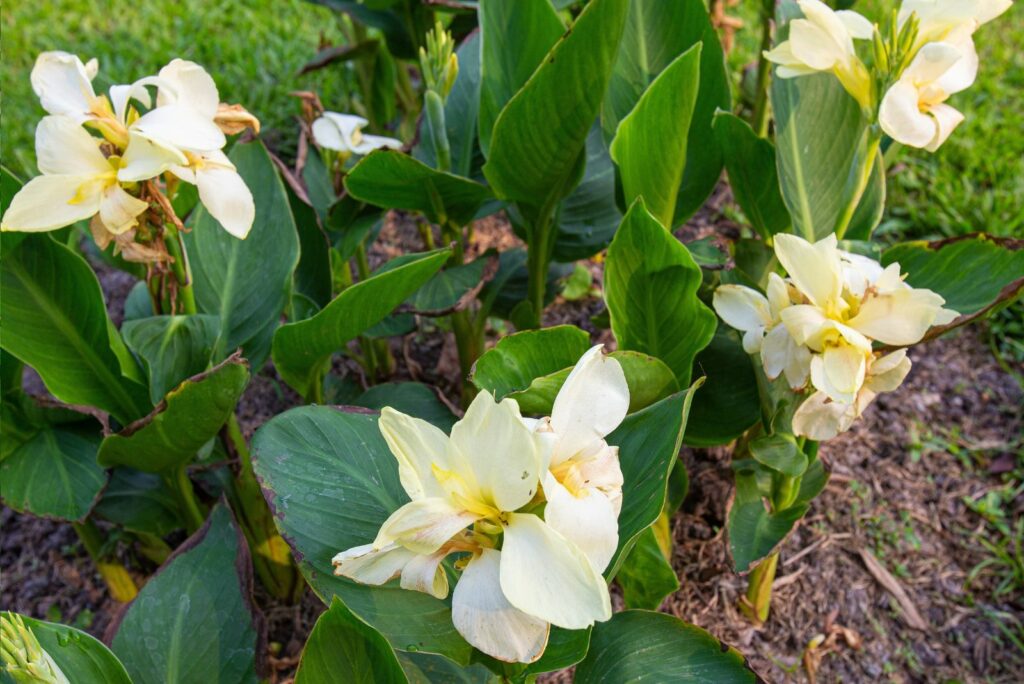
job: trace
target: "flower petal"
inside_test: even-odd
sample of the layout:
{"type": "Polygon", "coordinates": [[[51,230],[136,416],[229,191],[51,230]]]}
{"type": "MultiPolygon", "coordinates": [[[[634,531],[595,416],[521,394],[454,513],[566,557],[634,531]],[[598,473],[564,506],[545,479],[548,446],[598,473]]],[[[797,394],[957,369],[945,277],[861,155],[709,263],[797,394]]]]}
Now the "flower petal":
{"type": "Polygon", "coordinates": [[[825,316],[823,312],[818,307],[810,305],[794,305],[783,310],[781,314],[782,321],[787,331],[797,344],[806,345],[817,351],[821,349],[822,341],[828,332],[835,329],[835,323],[825,316]]]}
{"type": "Polygon", "coordinates": [[[556,465],[601,440],[619,426],[627,413],[629,405],[629,390],[622,367],[617,360],[604,354],[602,345],[595,345],[580,358],[557,394],[552,408],[551,427],[557,436],[551,458],[551,465],[556,465]]]}
{"type": "Polygon", "coordinates": [[[832,401],[828,397],[824,392],[818,391],[803,402],[794,414],[792,423],[794,434],[818,441],[831,439],[849,428],[857,417],[856,406],[832,401]]]}
{"type": "Polygon", "coordinates": [[[390,544],[378,549],[371,544],[354,547],[339,553],[332,559],[335,575],[342,576],[365,584],[376,585],[384,584],[399,574],[409,561],[416,557],[415,553],[395,544],[390,544]]]}
{"type": "Polygon", "coordinates": [[[498,660],[527,663],[537,660],[546,648],[550,626],[544,621],[514,608],[503,595],[500,583],[501,553],[492,549],[483,549],[479,555],[470,560],[455,588],[452,601],[452,621],[457,631],[474,647],[498,660]]]}
{"type": "Polygon", "coordinates": [[[129,230],[137,225],[137,217],[149,207],[148,203],[129,194],[119,184],[115,183],[110,185],[104,190],[99,212],[100,219],[106,229],[113,235],[119,235],[129,230]]]}
{"type": "Polygon", "coordinates": [[[113,168],[99,149],[100,140],[91,135],[71,118],[66,116],[46,116],[37,124],[35,142],[37,163],[41,173],[49,175],[99,175],[112,172],[113,168]]]}
{"type": "Polygon", "coordinates": [[[111,102],[116,118],[122,123],[126,121],[129,103],[133,99],[137,100],[147,108],[151,106],[151,99],[149,93],[145,87],[146,82],[150,79],[146,78],[129,85],[114,85],[109,88],[109,93],[111,102]]]}
{"type": "Polygon", "coordinates": [[[766,292],[769,305],[770,322],[777,322],[782,310],[792,305],[789,294],[789,289],[786,283],[777,273],[771,272],[768,277],[766,292]]]}
{"type": "Polygon", "coordinates": [[[914,147],[923,148],[933,140],[936,134],[936,126],[933,119],[921,111],[918,103],[919,97],[918,91],[910,81],[901,80],[891,86],[883,97],[879,112],[879,122],[882,129],[897,142],[914,147]]]}
{"type": "Polygon", "coordinates": [[[935,136],[925,147],[926,151],[934,152],[945,142],[955,129],[965,118],[963,114],[949,105],[943,104],[939,104],[931,107],[929,113],[933,118],[935,125],[935,136]]]}
{"type": "Polygon", "coordinates": [[[811,353],[805,346],[796,344],[784,325],[776,325],[765,338],[761,348],[761,359],[767,377],[773,380],[784,372],[791,388],[798,389],[805,385],[808,377],[811,357],[811,353]]]}
{"type": "Polygon", "coordinates": [[[165,85],[158,90],[157,107],[175,104],[191,109],[201,116],[211,119],[216,115],[219,104],[219,96],[215,82],[203,67],[193,62],[176,58],[161,69],[158,75],[165,85]]]}
{"type": "Polygon", "coordinates": [[[480,515],[466,511],[445,498],[429,497],[407,503],[391,514],[381,527],[374,542],[375,548],[381,548],[393,542],[419,554],[433,554],[454,536],[480,518],[480,515]]]}
{"type": "Polygon", "coordinates": [[[118,171],[118,179],[123,182],[140,181],[151,179],[159,175],[173,166],[187,164],[188,160],[180,150],[157,143],[134,132],[130,132],[128,145],[121,160],[121,167],[118,171]]]}
{"type": "Polygon", "coordinates": [[[443,599],[447,597],[449,589],[448,577],[441,563],[449,553],[443,546],[438,552],[428,555],[416,555],[412,557],[402,570],[400,585],[403,589],[418,591],[429,594],[439,599],[443,599]]]}
{"type": "Polygon", "coordinates": [[[392,453],[399,462],[399,476],[403,487],[411,499],[415,500],[426,497],[445,497],[445,490],[436,480],[431,469],[434,463],[447,470],[446,453],[448,436],[435,426],[426,421],[402,413],[390,407],[386,407],[382,410],[378,425],[392,453]]]}
{"type": "Polygon", "coordinates": [[[196,177],[200,200],[212,216],[220,222],[227,232],[239,239],[245,239],[252,227],[255,217],[255,206],[252,194],[242,178],[234,169],[217,164],[205,164],[196,171],[196,177]]]}
{"type": "Polygon", "coordinates": [[[508,516],[501,555],[501,587],[505,596],[513,606],[531,615],[566,629],[580,629],[611,618],[611,604],[606,582],[581,550],[535,515],[515,513],[508,516]]]}
{"type": "Polygon", "coordinates": [[[872,361],[865,382],[866,387],[875,393],[889,392],[898,388],[906,377],[910,370],[912,365],[906,353],[906,349],[901,349],[872,361]]]}
{"type": "Polygon", "coordinates": [[[595,487],[587,487],[572,493],[549,473],[544,480],[544,490],[547,501],[544,513],[546,524],[581,549],[598,572],[604,571],[614,555],[618,544],[618,512],[610,499],[595,487]]]}
{"type": "Polygon", "coordinates": [[[713,306],[716,312],[726,323],[737,330],[750,331],[766,327],[772,323],[772,318],[768,299],[759,292],[751,288],[739,285],[727,284],[717,288],[713,295],[713,306]]]}
{"type": "Polygon", "coordinates": [[[91,176],[55,175],[43,175],[31,179],[13,198],[0,223],[0,229],[7,231],[39,232],[57,229],[91,217],[99,211],[103,187],[91,176]],[[85,189],[81,195],[79,189],[85,189]]]}
{"type": "Polygon", "coordinates": [[[835,16],[843,25],[850,36],[855,39],[867,40],[873,38],[873,25],[867,18],[855,11],[847,10],[840,10],[835,12],[835,16]]]}
{"type": "Polygon", "coordinates": [[[797,236],[780,233],[773,237],[776,255],[792,281],[796,286],[812,303],[822,307],[839,298],[842,290],[842,268],[839,257],[836,238],[833,234],[813,244],[797,236]]]}
{"type": "Polygon", "coordinates": [[[358,142],[353,147],[353,152],[360,155],[364,155],[377,149],[386,148],[401,149],[403,145],[402,141],[394,138],[373,135],[363,134],[358,142]]]}
{"type": "Polygon", "coordinates": [[[514,400],[506,399],[499,403],[487,392],[480,392],[472,402],[462,419],[454,425],[448,445],[448,461],[450,470],[464,478],[478,500],[501,511],[514,511],[529,502],[537,492],[541,465],[537,442],[531,432],[522,422],[518,405],[514,400]]]}
{"type": "Polygon", "coordinates": [[[207,118],[199,114],[194,110],[184,106],[174,104],[157,107],[144,115],[131,125],[131,130],[164,145],[197,152],[221,149],[227,142],[224,134],[211,118],[207,118]]]}
{"type": "Polygon", "coordinates": [[[848,321],[848,325],[868,337],[889,345],[909,345],[920,341],[934,322],[945,301],[940,295],[926,289],[902,288],[885,294],[867,298],[863,302],[856,316],[848,321]]]}
{"type": "Polygon", "coordinates": [[[70,116],[77,125],[91,118],[90,112],[96,95],[91,83],[91,77],[86,67],[76,55],[60,51],[41,52],[36,61],[30,77],[33,89],[45,110],[51,114],[70,116]]]}

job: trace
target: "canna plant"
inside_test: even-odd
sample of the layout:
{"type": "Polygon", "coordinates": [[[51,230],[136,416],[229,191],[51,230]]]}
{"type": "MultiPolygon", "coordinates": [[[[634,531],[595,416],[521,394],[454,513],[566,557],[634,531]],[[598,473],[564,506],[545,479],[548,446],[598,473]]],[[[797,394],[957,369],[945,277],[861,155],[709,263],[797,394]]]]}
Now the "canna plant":
{"type": "Polygon", "coordinates": [[[351,93],[325,109],[315,93],[304,93],[298,150],[272,152],[260,141],[258,120],[239,106],[220,103],[214,79],[195,63],[175,59],[156,74],[98,95],[91,85],[98,65],[61,52],[41,54],[31,80],[47,114],[36,132],[40,175],[23,184],[5,169],[0,177],[3,295],[0,299],[4,502],[13,509],[72,522],[114,597],[130,602],[101,643],[73,629],[9,614],[0,616],[5,674],[44,681],[202,681],[256,681],[265,676],[263,620],[251,597],[254,574],[278,600],[296,601],[308,587],[326,607],[304,646],[295,681],[533,681],[540,674],[576,665],[575,681],[758,681],[740,654],[691,624],[653,611],[680,586],[673,565],[672,519],[689,491],[679,448],[731,445],[736,490],[727,515],[728,546],[737,571],[750,577],[741,608],[756,623],[766,623],[780,546],[827,483],[829,468],[817,445],[851,428],[879,393],[894,391],[912,369],[907,349],[1004,306],[1024,289],[1021,245],[979,234],[942,242],[887,245],[871,239],[885,203],[884,151],[897,143],[935,150],[961,121],[947,97],[971,84],[978,66],[972,36],[1009,4],[910,0],[880,24],[814,0],[767,5],[751,125],[735,114],[721,45],[703,2],[646,0],[428,2],[331,2],[350,44],[323,50],[307,68],[336,64],[351,93]],[[454,338],[462,411],[425,384],[407,381],[396,338],[438,333],[454,338]],[[611,352],[576,325],[544,326],[568,264],[591,257],[602,266],[603,310],[589,320],[611,352]],[[673,233],[705,203],[724,170],[749,226],[737,239],[682,242],[673,233]],[[306,402],[267,420],[248,442],[237,405],[256,374],[288,384],[306,402]],[[138,279],[116,326],[89,261],[123,269],[138,279]],[[524,247],[479,249],[473,224],[501,211],[524,247]],[[386,222],[411,221],[420,240],[382,263],[374,245],[386,222]],[[118,539],[162,568],[141,587],[110,552],[118,539]],[[184,654],[185,639],[219,645],[184,654]],[[33,368],[48,392],[22,377],[33,368]]]}

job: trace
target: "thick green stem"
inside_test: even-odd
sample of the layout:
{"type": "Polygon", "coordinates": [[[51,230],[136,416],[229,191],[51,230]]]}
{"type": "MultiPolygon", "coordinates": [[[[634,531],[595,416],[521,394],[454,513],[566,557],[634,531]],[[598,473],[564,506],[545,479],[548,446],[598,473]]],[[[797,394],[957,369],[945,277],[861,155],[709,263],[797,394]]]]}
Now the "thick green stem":
{"type": "Polygon", "coordinates": [[[103,535],[91,520],[87,520],[81,523],[71,524],[107,586],[112,598],[120,602],[128,602],[134,599],[138,592],[134,581],[124,567],[117,563],[106,559],[102,551],[103,545],[103,535]]]}
{"type": "Polygon", "coordinates": [[[765,56],[765,52],[769,51],[772,45],[771,14],[773,7],[773,3],[766,3],[761,12],[761,44],[758,59],[755,99],[751,117],[751,125],[756,134],[763,137],[767,134],[769,103],[768,90],[771,72],[771,64],[765,56]]]}
{"type": "Polygon", "coordinates": [[[834,229],[837,239],[843,239],[866,189],[871,176],[880,147],[881,137],[880,133],[873,127],[864,132],[867,138],[863,152],[855,157],[856,168],[852,171],[847,184],[843,209],[837,219],[834,229]]]}
{"type": "Polygon", "coordinates": [[[173,258],[172,267],[177,283],[177,300],[174,313],[180,313],[190,315],[198,313],[193,287],[193,280],[186,250],[180,233],[173,225],[166,225],[165,242],[168,252],[173,258]]]}
{"type": "Polygon", "coordinates": [[[770,612],[772,585],[775,578],[780,553],[776,552],[767,557],[750,573],[748,587],[744,601],[741,601],[741,610],[757,625],[763,625],[768,619],[770,612]]]}
{"type": "Polygon", "coordinates": [[[529,235],[529,241],[527,257],[528,279],[528,300],[532,308],[532,316],[531,327],[540,328],[545,301],[548,271],[554,244],[553,215],[553,209],[546,207],[540,211],[529,235]]]}
{"type": "Polygon", "coordinates": [[[198,530],[205,521],[205,513],[197,497],[185,465],[181,465],[165,475],[165,478],[177,497],[180,511],[184,518],[187,532],[191,534],[198,530]]]}
{"type": "Polygon", "coordinates": [[[469,310],[461,310],[450,314],[458,352],[462,385],[461,401],[464,408],[468,407],[470,403],[477,393],[476,388],[469,379],[475,362],[482,354],[484,343],[482,331],[482,326],[477,326],[469,310]]]}

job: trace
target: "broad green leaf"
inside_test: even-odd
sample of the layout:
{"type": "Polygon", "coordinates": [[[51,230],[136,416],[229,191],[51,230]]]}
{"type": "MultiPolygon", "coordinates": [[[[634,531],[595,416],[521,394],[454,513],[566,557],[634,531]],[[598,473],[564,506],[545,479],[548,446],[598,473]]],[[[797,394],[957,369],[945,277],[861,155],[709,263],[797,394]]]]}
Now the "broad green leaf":
{"type": "Polygon", "coordinates": [[[945,306],[963,315],[972,315],[984,312],[995,303],[1012,298],[1024,288],[1024,245],[1018,240],[998,238],[980,234],[933,242],[917,241],[898,244],[884,251],[881,261],[885,265],[898,261],[902,272],[907,274],[906,282],[914,287],[930,289],[947,299],[945,306]]]}
{"type": "Polygon", "coordinates": [[[748,470],[738,470],[735,475],[735,494],[728,515],[728,537],[730,550],[736,572],[745,572],[755,563],[766,556],[781,543],[808,509],[808,503],[797,503],[784,510],[776,512],[768,512],[757,482],[756,474],[748,470]]]}
{"type": "Polygon", "coordinates": [[[304,647],[295,677],[295,684],[329,684],[336,682],[375,684],[404,684],[408,681],[394,651],[382,635],[352,613],[338,597],[334,596],[327,611],[320,615],[304,647]]]}
{"type": "Polygon", "coordinates": [[[734,197],[753,226],[765,240],[776,233],[787,231],[791,224],[790,216],[780,192],[775,149],[771,142],[756,135],[749,124],[730,112],[718,110],[715,115],[713,125],[715,136],[722,151],[725,165],[734,197]]]}
{"type": "Polygon", "coordinates": [[[699,87],[701,43],[697,43],[677,57],[662,70],[646,89],[632,110],[620,121],[610,148],[611,156],[619,167],[625,202],[628,207],[638,198],[642,197],[650,213],[666,228],[672,229],[677,196],[683,176],[688,133],[699,87]]]}
{"type": "Polygon", "coordinates": [[[480,43],[479,136],[481,148],[485,155],[489,154],[492,132],[500,113],[507,103],[528,80],[560,37],[565,28],[548,0],[520,0],[516,2],[501,0],[481,0],[479,7],[480,43]]]}
{"type": "Polygon", "coordinates": [[[133,286],[128,295],[124,304],[123,319],[122,327],[124,322],[130,321],[153,316],[153,309],[149,291],[145,282],[140,281],[133,286]]]}
{"type": "Polygon", "coordinates": [[[128,346],[142,361],[148,372],[150,397],[153,404],[157,403],[172,389],[186,379],[203,371],[209,366],[220,328],[218,319],[214,316],[200,314],[196,315],[155,316],[127,321],[122,325],[122,333],[128,346]]]}
{"type": "Polygon", "coordinates": [[[702,273],[686,248],[647,211],[643,199],[638,199],[626,215],[608,251],[605,276],[605,296],[611,318],[611,326],[620,348],[642,352],[660,359],[673,371],[681,387],[689,385],[694,357],[711,341],[717,321],[715,313],[698,299],[697,292],[702,280],[702,273]]]}
{"type": "Polygon", "coordinates": [[[373,152],[362,159],[345,177],[345,187],[354,198],[380,207],[421,212],[431,223],[461,226],[468,224],[485,201],[491,198],[491,193],[486,187],[474,181],[453,174],[435,170],[410,156],[394,150],[381,149],[373,152]]]}
{"type": "Polygon", "coordinates": [[[99,440],[98,430],[76,429],[59,427],[40,430],[0,463],[0,479],[3,483],[2,498],[4,504],[21,512],[68,521],[83,521],[89,513],[107,482],[106,472],[95,462],[99,440]]]}
{"type": "Polygon", "coordinates": [[[763,465],[791,477],[799,477],[807,470],[808,459],[791,435],[778,434],[762,436],[750,442],[749,447],[752,457],[763,465]]]}
{"type": "Polygon", "coordinates": [[[99,463],[104,466],[124,465],[146,472],[160,472],[189,462],[206,442],[213,438],[228,419],[249,380],[248,363],[234,355],[208,371],[187,379],[169,393],[153,412],[119,432],[106,437],[99,449],[99,463]]]}
{"type": "Polygon", "coordinates": [[[702,205],[717,183],[722,169],[722,156],[712,132],[712,120],[716,109],[731,109],[730,82],[718,37],[708,17],[707,4],[701,0],[632,0],[625,28],[601,114],[601,121],[606,141],[613,137],[620,121],[630,113],[646,89],[673,60],[696,44],[701,43],[699,90],[689,129],[684,175],[677,199],[673,226],[679,224],[691,215],[702,205]]]}
{"type": "Polygon", "coordinates": [[[553,251],[553,260],[561,262],[571,262],[588,258],[606,248],[613,237],[622,217],[616,201],[615,168],[602,136],[599,124],[595,123],[587,137],[585,150],[586,162],[583,178],[571,194],[562,201],[556,213],[558,221],[558,230],[553,251]]]}
{"type": "Polygon", "coordinates": [[[627,553],[641,533],[657,520],[663,509],[666,498],[669,475],[677,458],[693,395],[700,386],[699,380],[686,391],[675,394],[641,411],[628,416],[618,428],[606,438],[608,443],[619,447],[619,458],[624,480],[623,489],[623,506],[619,516],[619,545],[604,574],[608,578],[614,577],[627,553]]]}
{"type": "Polygon", "coordinates": [[[461,666],[444,657],[421,653],[398,651],[397,656],[410,684],[436,684],[440,682],[447,684],[501,684],[501,679],[482,664],[474,664],[470,666],[461,666]]]}
{"type": "Polygon", "coordinates": [[[26,235],[15,249],[4,253],[0,265],[1,284],[0,317],[3,321],[2,347],[38,372],[48,390],[65,403],[93,406],[110,413],[124,424],[144,415],[151,406],[144,386],[124,376],[121,360],[130,356],[107,314],[99,282],[83,258],[46,235],[26,235]]]}
{"type": "MultiPolygon", "coordinates": [[[[335,206],[343,201],[338,199],[335,193],[332,176],[319,153],[312,153],[307,156],[305,164],[302,168],[302,177],[311,203],[321,220],[326,222],[335,206]]],[[[350,207],[354,204],[349,202],[350,207]]]]}
{"type": "Polygon", "coordinates": [[[736,438],[760,419],[760,404],[755,373],[749,356],[743,349],[735,333],[722,322],[716,331],[709,344],[697,357],[693,365],[697,372],[707,378],[706,386],[696,395],[691,414],[691,420],[684,439],[686,445],[704,447],[725,444],[736,438]]]}
{"type": "MultiPolygon", "coordinates": [[[[39,642],[41,648],[50,656],[69,682],[73,684],[131,684],[132,680],[119,660],[104,644],[87,633],[66,625],[42,621],[25,616],[20,617],[39,642]]],[[[4,615],[9,618],[13,613],[5,611],[4,615]]]]}
{"type": "Polygon", "coordinates": [[[162,537],[184,526],[179,514],[179,504],[175,494],[160,476],[124,467],[113,468],[109,481],[93,511],[98,516],[132,531],[147,533],[162,537]]]}
{"type": "Polygon", "coordinates": [[[330,255],[330,242],[322,226],[320,217],[315,209],[298,197],[289,185],[284,184],[297,233],[300,247],[300,256],[294,275],[295,290],[304,295],[321,307],[330,300],[332,293],[332,275],[330,255]]]}
{"type": "Polygon", "coordinates": [[[334,352],[342,351],[347,343],[383,319],[438,271],[450,255],[449,248],[426,253],[396,268],[377,274],[346,289],[315,316],[303,321],[288,324],[276,329],[273,340],[273,358],[277,370],[286,382],[306,397],[314,396],[334,352]]]}
{"type": "Polygon", "coordinates": [[[582,155],[587,137],[604,95],[624,23],[627,7],[626,0],[591,0],[569,30],[554,46],[524,86],[507,103],[495,123],[487,162],[483,171],[498,196],[541,210],[552,210],[555,202],[569,194],[580,176],[582,155]]]}
{"type": "MultiPolygon", "coordinates": [[[[356,21],[380,30],[392,52],[399,58],[416,60],[417,56],[417,36],[410,35],[410,27],[405,21],[401,13],[389,11],[373,1],[357,0],[312,0],[312,2],[351,16],[356,21]]],[[[411,3],[409,21],[423,21],[421,13],[429,8],[421,6],[420,3],[411,3]]],[[[425,25],[429,28],[429,22],[425,25]]]]}
{"type": "Polygon", "coordinates": [[[595,625],[587,658],[577,666],[574,681],[578,684],[616,684],[645,681],[679,684],[753,684],[762,680],[749,667],[739,652],[725,645],[706,631],[666,614],[640,610],[627,610],[613,616],[611,620],[595,625]]]}
{"type": "Polygon", "coordinates": [[[677,575],[659,545],[652,526],[641,533],[616,576],[616,581],[622,589],[624,603],[629,608],[638,608],[656,610],[665,598],[679,589],[680,585],[677,575]]]}
{"type": "Polygon", "coordinates": [[[435,275],[415,293],[409,302],[417,312],[437,315],[451,310],[460,305],[460,300],[480,284],[491,260],[497,260],[495,255],[491,252],[469,263],[445,269],[435,275]]]}
{"type": "Polygon", "coordinates": [[[261,368],[270,349],[271,336],[289,299],[292,275],[298,261],[299,240],[285,188],[267,151],[261,142],[236,143],[228,155],[255,198],[256,219],[246,239],[240,240],[228,234],[204,208],[198,207],[188,222],[192,228],[185,238],[193,275],[196,298],[200,312],[219,316],[221,329],[214,356],[214,362],[222,360],[241,347],[253,368],[261,368]]]}
{"type": "MultiPolygon", "coordinates": [[[[471,378],[478,388],[494,393],[499,400],[514,392],[528,389],[535,380],[572,367],[590,347],[589,334],[575,326],[562,325],[549,328],[519,332],[505,337],[478,359],[474,367],[471,378]]],[[[558,386],[564,381],[564,376],[558,386]]]]}
{"type": "Polygon", "coordinates": [[[549,635],[548,643],[540,659],[526,667],[524,674],[530,674],[548,672],[559,670],[570,667],[581,661],[586,655],[590,641],[591,628],[576,630],[568,630],[552,626],[549,635]]]}
{"type": "MultiPolygon", "coordinates": [[[[867,124],[858,104],[831,73],[819,73],[793,78],[773,77],[769,93],[775,121],[777,164],[782,196],[791,216],[793,232],[813,241],[833,233],[844,203],[844,191],[867,124]]],[[[875,167],[859,209],[860,217],[851,223],[847,236],[866,239],[881,216],[881,204],[884,200],[884,178],[879,160],[875,167]]],[[[788,38],[788,21],[802,14],[793,0],[784,0],[777,9],[777,43],[788,38]]]]}
{"type": "Polygon", "coordinates": [[[387,406],[429,422],[448,433],[456,419],[452,412],[438,397],[430,386],[416,382],[391,382],[373,386],[353,401],[353,405],[379,410],[387,406]]]}
{"type": "Polygon", "coordinates": [[[211,682],[257,682],[255,659],[262,647],[251,597],[252,575],[250,556],[243,537],[226,506],[220,505],[213,510],[205,525],[180,546],[157,574],[151,577],[124,613],[112,642],[112,649],[121,659],[135,684],[207,684],[211,682]]]}
{"type": "Polygon", "coordinates": [[[304,576],[321,599],[328,604],[336,594],[354,614],[385,635],[393,647],[401,650],[445,655],[458,663],[467,664],[472,648],[453,628],[449,604],[426,594],[403,590],[394,583],[378,587],[364,585],[333,575],[332,558],[340,551],[371,542],[388,516],[408,499],[398,479],[398,465],[379,431],[375,414],[345,412],[325,406],[298,407],[275,417],[258,430],[253,441],[254,468],[273,512],[278,530],[292,548],[304,576]]]}

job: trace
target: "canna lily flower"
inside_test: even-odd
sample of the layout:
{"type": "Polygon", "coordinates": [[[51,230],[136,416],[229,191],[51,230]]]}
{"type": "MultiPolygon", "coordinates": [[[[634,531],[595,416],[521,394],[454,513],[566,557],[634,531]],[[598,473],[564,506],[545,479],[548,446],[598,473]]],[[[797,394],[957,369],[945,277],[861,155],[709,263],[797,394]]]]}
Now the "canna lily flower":
{"type": "Polygon", "coordinates": [[[781,318],[782,311],[792,304],[791,286],[775,273],[770,273],[766,297],[756,290],[740,285],[724,285],[716,289],[713,298],[714,309],[727,325],[744,332],[743,341],[744,350],[749,354],[759,353],[766,376],[772,381],[783,373],[792,389],[802,388],[807,382],[811,357],[810,351],[804,346],[797,344],[789,334],[781,318]]]}
{"type": "Polygon", "coordinates": [[[982,25],[998,17],[1012,6],[1012,0],[904,0],[899,10],[897,18],[897,26],[900,30],[912,15],[917,15],[919,26],[915,49],[929,42],[957,42],[957,37],[966,34],[967,38],[982,25]]]}
{"type": "Polygon", "coordinates": [[[937,42],[924,45],[898,79],[883,96],[879,112],[879,125],[889,136],[900,143],[934,152],[964,119],[963,114],[945,103],[949,96],[970,86],[976,74],[976,57],[970,44],[970,55],[966,57],[959,48],[949,43],[937,42]],[[965,70],[956,67],[965,59],[974,60],[974,67],[965,70]]]}
{"type": "Polygon", "coordinates": [[[911,365],[904,348],[886,355],[874,357],[868,365],[864,383],[858,391],[854,402],[848,404],[832,401],[825,392],[817,391],[804,401],[795,412],[792,423],[795,434],[819,441],[830,439],[849,429],[879,393],[892,391],[899,387],[909,372],[911,365]]]}
{"type": "Polygon", "coordinates": [[[871,78],[862,61],[857,57],[853,39],[870,39],[873,34],[873,25],[860,14],[849,10],[835,11],[819,0],[797,0],[805,18],[792,20],[789,25],[789,38],[764,54],[766,58],[777,64],[776,75],[781,78],[790,78],[820,72],[833,72],[849,94],[865,108],[870,107],[871,93],[871,78]]]}
{"type": "Polygon", "coordinates": [[[334,557],[335,574],[376,586],[400,575],[402,587],[445,597],[450,587],[442,562],[450,553],[470,552],[452,598],[452,619],[457,630],[476,648],[498,659],[510,662],[533,662],[545,651],[550,624],[577,630],[611,617],[611,604],[606,583],[584,552],[533,512],[542,473],[548,469],[546,442],[526,428],[514,400],[495,401],[488,393],[479,394],[449,436],[427,422],[384,408],[379,427],[398,463],[400,480],[411,501],[394,512],[384,523],[372,543],[343,551],[334,557]]]}
{"type": "Polygon", "coordinates": [[[360,130],[369,123],[366,119],[358,116],[327,111],[312,123],[312,132],[315,142],[321,147],[339,152],[346,156],[353,154],[364,155],[374,150],[387,147],[398,149],[402,147],[402,141],[393,138],[364,134],[360,130]]]}
{"type": "Polygon", "coordinates": [[[43,117],[36,129],[36,154],[41,175],[30,180],[14,197],[0,224],[1,230],[35,232],[54,230],[97,215],[104,229],[115,236],[124,233],[137,225],[137,217],[149,207],[146,202],[128,193],[118,181],[118,173],[125,160],[115,156],[106,157],[101,150],[101,141],[91,135],[71,117],[61,115],[43,117]]]}
{"type": "Polygon", "coordinates": [[[814,354],[811,360],[811,383],[833,401],[848,404],[853,403],[865,379],[874,341],[889,345],[904,346],[918,342],[932,325],[950,322],[957,314],[942,307],[945,299],[930,290],[913,288],[903,282],[898,265],[894,263],[883,269],[866,269],[864,263],[840,252],[834,234],[814,244],[794,235],[780,234],[774,237],[776,255],[804,302],[782,309],[781,320],[796,343],[807,346],[814,354]]]}
{"type": "Polygon", "coordinates": [[[618,545],[618,518],[621,508],[623,478],[618,457],[618,447],[608,445],[605,439],[625,418],[629,404],[629,389],[619,361],[602,353],[603,345],[596,345],[583,355],[571,372],[557,395],[549,418],[527,422],[551,447],[549,469],[540,476],[547,503],[544,514],[547,524],[583,550],[598,574],[606,569],[618,545]]]}

